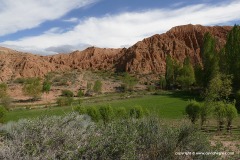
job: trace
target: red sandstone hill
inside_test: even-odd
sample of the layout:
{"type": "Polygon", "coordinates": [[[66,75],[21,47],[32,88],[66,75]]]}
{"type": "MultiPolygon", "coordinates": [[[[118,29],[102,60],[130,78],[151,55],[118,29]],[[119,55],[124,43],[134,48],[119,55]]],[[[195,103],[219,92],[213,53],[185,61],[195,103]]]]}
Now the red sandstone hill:
{"type": "Polygon", "coordinates": [[[0,47],[0,81],[5,81],[19,77],[32,77],[37,76],[42,77],[47,73],[53,71],[64,71],[73,69],[86,70],[106,70],[127,71],[132,73],[145,74],[163,74],[165,71],[165,59],[168,54],[181,62],[186,56],[190,56],[193,63],[201,63],[200,52],[200,48],[203,42],[203,37],[206,32],[210,32],[217,40],[219,48],[225,44],[227,35],[231,27],[226,26],[222,27],[221,26],[207,27],[196,25],[177,26],[173,28],[166,33],[159,35],[158,34],[138,42],[130,48],[116,49],[109,49],[92,47],[88,48],[83,51],[77,51],[67,54],[59,54],[51,56],[40,56],[27,53],[23,53],[6,48],[0,47]]]}

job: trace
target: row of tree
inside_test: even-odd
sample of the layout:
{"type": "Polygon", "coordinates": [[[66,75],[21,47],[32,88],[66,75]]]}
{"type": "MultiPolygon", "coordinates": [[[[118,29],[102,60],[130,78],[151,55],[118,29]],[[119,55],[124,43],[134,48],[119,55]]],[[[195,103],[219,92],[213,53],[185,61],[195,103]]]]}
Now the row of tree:
{"type": "MultiPolygon", "coordinates": [[[[193,67],[188,56],[181,65],[177,60],[172,59],[169,54],[166,59],[166,75],[165,73],[166,87],[170,89],[181,86],[180,87],[184,89],[189,89],[189,87],[193,86],[200,88],[204,94],[205,100],[209,102],[223,101],[229,101],[229,96],[234,95],[236,102],[236,106],[239,112],[240,110],[240,52],[240,26],[234,26],[228,35],[226,44],[223,48],[219,48],[214,37],[210,33],[206,33],[204,37],[203,45],[201,48],[201,54],[202,64],[195,64],[193,67]]],[[[161,77],[160,84],[164,82],[161,77]]]]}

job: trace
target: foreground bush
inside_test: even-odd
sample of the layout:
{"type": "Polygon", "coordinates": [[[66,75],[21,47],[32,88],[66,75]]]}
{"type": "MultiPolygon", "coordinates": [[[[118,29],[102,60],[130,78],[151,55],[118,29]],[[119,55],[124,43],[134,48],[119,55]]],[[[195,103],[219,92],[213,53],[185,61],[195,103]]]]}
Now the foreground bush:
{"type": "Polygon", "coordinates": [[[92,122],[88,116],[79,115],[74,113],[63,116],[43,117],[32,120],[21,120],[16,123],[9,123],[1,127],[2,132],[6,135],[3,140],[3,144],[0,144],[0,159],[21,159],[28,160],[33,159],[37,160],[44,159],[132,159],[196,159],[214,159],[216,158],[209,155],[200,155],[176,156],[175,152],[199,152],[212,151],[206,138],[195,130],[191,125],[185,123],[183,126],[175,127],[163,126],[158,119],[152,118],[117,120],[106,124],[100,123],[97,125],[92,122]]]}

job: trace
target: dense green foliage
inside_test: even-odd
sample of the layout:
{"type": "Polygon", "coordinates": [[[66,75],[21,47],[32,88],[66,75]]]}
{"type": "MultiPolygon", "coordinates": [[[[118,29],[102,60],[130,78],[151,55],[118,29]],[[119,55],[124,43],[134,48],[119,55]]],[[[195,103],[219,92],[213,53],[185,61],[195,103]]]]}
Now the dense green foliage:
{"type": "Polygon", "coordinates": [[[199,117],[201,109],[201,105],[200,103],[195,101],[191,101],[187,106],[185,111],[186,111],[187,114],[192,123],[195,124],[199,117]]]}
{"type": "MultiPolygon", "coordinates": [[[[87,107],[86,110],[86,114],[89,115],[94,122],[98,122],[99,121],[101,117],[99,116],[101,116],[98,109],[95,107],[87,107]]],[[[84,112],[84,110],[79,110],[82,112],[84,112]]]]}
{"type": "Polygon", "coordinates": [[[114,115],[113,110],[111,106],[102,106],[99,108],[99,112],[101,116],[103,121],[105,124],[110,121],[112,120],[114,115]]]}
{"type": "Polygon", "coordinates": [[[25,80],[23,87],[23,92],[25,95],[33,97],[34,101],[35,100],[40,97],[42,91],[42,87],[41,83],[40,78],[38,78],[32,77],[34,78],[29,78],[25,80]]]}
{"type": "Polygon", "coordinates": [[[225,48],[225,52],[223,52],[223,56],[222,56],[225,62],[223,65],[223,72],[224,72],[229,75],[233,75],[233,88],[236,92],[237,91],[240,89],[240,68],[240,27],[235,25],[231,31],[229,33],[226,44],[225,48]]]}
{"type": "Polygon", "coordinates": [[[78,115],[73,113],[65,116],[41,117],[34,120],[22,120],[16,123],[8,124],[1,127],[1,130],[6,133],[3,143],[5,145],[0,145],[0,159],[179,159],[177,158],[183,159],[187,158],[196,159],[217,159],[217,157],[209,155],[186,155],[176,156],[175,152],[204,152],[212,150],[209,143],[205,137],[197,131],[190,125],[185,123],[178,127],[166,126],[162,125],[158,118],[142,119],[132,119],[113,121],[111,123],[95,125],[88,117],[78,115]]]}
{"type": "Polygon", "coordinates": [[[214,105],[216,105],[214,110],[214,114],[216,119],[218,123],[218,129],[221,131],[222,130],[224,126],[223,126],[225,122],[226,111],[225,104],[223,102],[219,102],[214,105]]]}
{"type": "Polygon", "coordinates": [[[237,111],[237,110],[233,104],[226,104],[226,109],[225,107],[226,112],[226,116],[227,126],[227,130],[231,130],[232,126],[232,123],[233,119],[237,117],[238,116],[237,111]]]}
{"type": "Polygon", "coordinates": [[[132,107],[130,110],[130,117],[134,118],[138,118],[136,119],[141,118],[142,118],[144,114],[142,107],[138,106],[134,106],[136,107],[132,107]]]}
{"type": "Polygon", "coordinates": [[[182,69],[181,67],[179,71],[179,77],[178,75],[177,80],[182,87],[182,88],[186,89],[190,89],[188,88],[195,83],[195,76],[193,66],[191,65],[189,57],[186,57],[184,61],[182,69]]]}
{"type": "Polygon", "coordinates": [[[222,74],[218,74],[213,78],[211,79],[206,90],[205,96],[205,100],[209,102],[209,101],[212,102],[222,100],[227,100],[229,96],[232,92],[232,80],[231,76],[227,76],[222,74]]]}
{"type": "Polygon", "coordinates": [[[204,41],[203,45],[201,49],[201,54],[203,67],[203,71],[202,75],[203,79],[202,78],[203,86],[206,88],[208,85],[211,79],[215,77],[219,70],[218,61],[219,63],[219,58],[218,54],[216,50],[216,42],[214,38],[212,37],[210,33],[206,33],[204,37],[204,41]]]}

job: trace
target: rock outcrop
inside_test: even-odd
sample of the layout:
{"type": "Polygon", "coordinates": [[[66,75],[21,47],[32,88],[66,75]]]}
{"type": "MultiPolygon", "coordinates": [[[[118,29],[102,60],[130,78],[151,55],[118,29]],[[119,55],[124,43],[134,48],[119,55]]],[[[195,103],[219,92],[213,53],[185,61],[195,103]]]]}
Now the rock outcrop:
{"type": "Polygon", "coordinates": [[[117,61],[119,62],[116,66],[117,70],[122,71],[120,70],[141,74],[163,74],[165,71],[165,65],[166,67],[165,60],[166,56],[169,55],[175,59],[182,62],[188,55],[191,59],[192,63],[201,63],[200,49],[203,44],[203,39],[204,35],[208,32],[212,34],[216,38],[218,47],[222,47],[226,42],[227,35],[231,28],[227,26],[223,27],[218,26],[210,27],[206,27],[199,25],[187,25],[175,27],[166,33],[159,35],[158,34],[151,37],[138,42],[134,45],[126,50],[122,57],[117,61]]]}
{"type": "Polygon", "coordinates": [[[222,27],[220,26],[206,27],[199,25],[187,25],[175,27],[161,35],[157,34],[138,42],[134,45],[132,47],[120,49],[111,49],[91,47],[88,48],[83,51],[77,51],[67,54],[59,54],[51,56],[45,56],[35,55],[27,53],[23,53],[6,48],[0,47],[0,81],[5,81],[17,78],[18,77],[42,77],[47,73],[53,71],[64,71],[73,69],[84,70],[100,70],[125,71],[141,75],[152,74],[157,75],[165,73],[165,59],[168,54],[179,61],[183,61],[187,55],[191,58],[192,63],[201,63],[200,50],[203,43],[203,38],[205,33],[209,32],[216,38],[218,47],[221,48],[226,42],[227,34],[232,27],[226,26],[222,27]]]}

